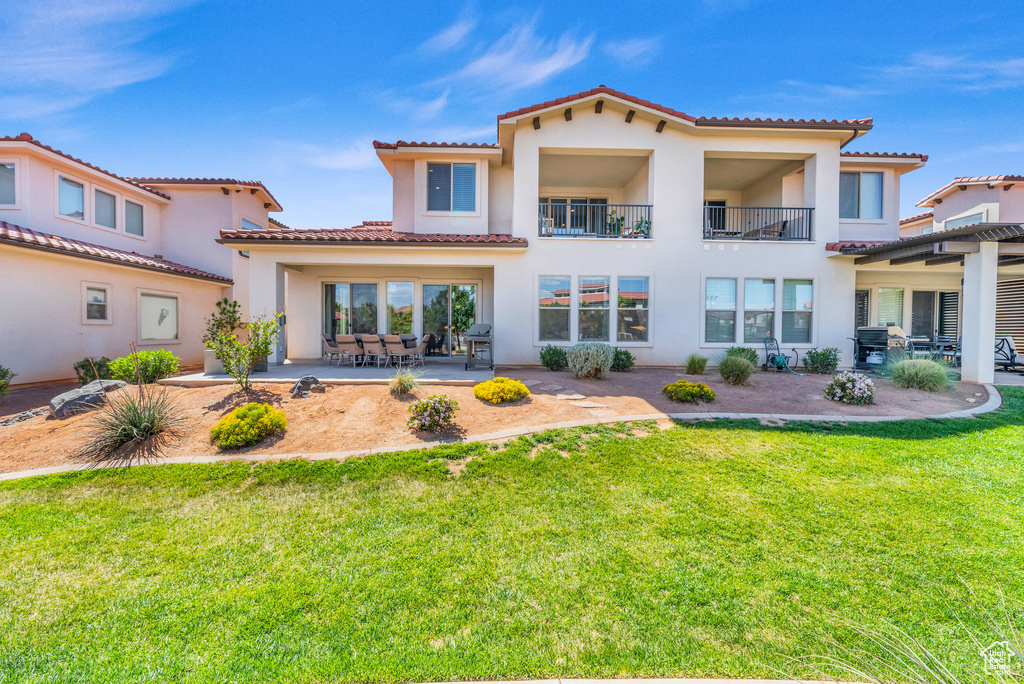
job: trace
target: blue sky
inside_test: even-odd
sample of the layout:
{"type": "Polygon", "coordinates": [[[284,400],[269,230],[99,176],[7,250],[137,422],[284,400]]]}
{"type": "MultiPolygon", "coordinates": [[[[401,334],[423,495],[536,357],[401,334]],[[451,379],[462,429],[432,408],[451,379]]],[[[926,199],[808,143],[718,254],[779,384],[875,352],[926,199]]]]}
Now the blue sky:
{"type": "Polygon", "coordinates": [[[905,2],[793,3],[747,0],[517,4],[337,2],[189,2],[185,0],[6,0],[0,4],[0,32],[6,46],[0,64],[0,135],[27,131],[44,142],[120,174],[130,176],[217,176],[263,180],[286,209],[277,217],[293,227],[347,227],[364,220],[391,218],[390,178],[370,148],[373,139],[494,141],[497,114],[602,84],[696,115],[838,118],[875,117],[875,129],[848,149],[927,153],[929,165],[903,178],[902,215],[917,213],[914,202],[958,175],[1024,173],[1024,44],[1020,40],[1024,3],[905,2]]]}

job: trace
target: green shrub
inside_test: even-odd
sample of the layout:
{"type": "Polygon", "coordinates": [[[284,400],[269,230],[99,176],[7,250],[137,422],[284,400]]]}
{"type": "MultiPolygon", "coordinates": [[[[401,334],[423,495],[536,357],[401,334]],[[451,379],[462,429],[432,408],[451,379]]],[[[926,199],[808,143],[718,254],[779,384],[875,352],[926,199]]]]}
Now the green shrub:
{"type": "Polygon", "coordinates": [[[436,395],[416,401],[409,409],[411,415],[408,421],[408,425],[417,430],[432,432],[438,432],[452,426],[455,414],[458,409],[458,402],[445,395],[436,395]]]}
{"type": "Polygon", "coordinates": [[[142,384],[150,384],[159,379],[171,376],[178,371],[179,358],[168,350],[145,350],[137,352],[133,355],[118,358],[108,364],[112,378],[132,384],[139,382],[140,376],[142,384]],[[138,374],[136,370],[136,362],[138,366],[138,374]]]}
{"type": "Polygon", "coordinates": [[[560,371],[565,369],[568,365],[566,354],[564,348],[548,345],[540,351],[540,363],[549,370],[554,371],[560,371]]]}
{"type": "Polygon", "coordinates": [[[88,425],[84,443],[79,454],[87,458],[101,458],[109,455],[120,447],[137,445],[152,437],[165,432],[175,432],[183,419],[178,408],[163,389],[157,390],[141,388],[135,391],[127,389],[110,397],[93,417],[88,425]]]}
{"type": "Polygon", "coordinates": [[[530,395],[530,391],[523,382],[500,376],[474,386],[473,391],[475,396],[480,399],[495,404],[517,401],[530,395]]]}
{"type": "Polygon", "coordinates": [[[242,319],[240,303],[224,298],[216,303],[217,312],[207,317],[205,324],[205,330],[201,338],[207,348],[212,350],[220,334],[234,334],[236,330],[243,329],[245,325],[242,319]]]}
{"type": "Polygon", "coordinates": [[[394,376],[391,377],[389,384],[389,390],[391,394],[398,396],[408,394],[420,384],[419,380],[423,373],[421,369],[408,368],[397,370],[394,376]]]}
{"type": "MultiPolygon", "coordinates": [[[[84,385],[98,379],[112,379],[113,377],[110,367],[111,360],[104,356],[99,357],[87,357],[75,363],[73,367],[78,377],[80,384],[84,385]]],[[[132,382],[138,382],[133,377],[132,382]]]]}
{"type": "Polygon", "coordinates": [[[217,422],[210,431],[210,436],[215,445],[222,449],[237,449],[257,444],[272,435],[286,432],[287,420],[285,413],[265,403],[252,402],[236,408],[217,422]]]}
{"type": "Polygon", "coordinates": [[[714,400],[716,396],[715,392],[703,383],[692,383],[684,379],[667,385],[662,388],[662,392],[669,398],[678,402],[689,403],[710,402],[714,400]]]}
{"type": "Polygon", "coordinates": [[[740,356],[727,356],[720,361],[719,371],[724,382],[731,385],[742,385],[747,382],[756,369],[753,363],[746,359],[740,356]]]}
{"type": "Polygon", "coordinates": [[[0,366],[0,397],[6,396],[9,392],[9,387],[12,380],[17,374],[11,370],[1,365],[0,366]]]}
{"type": "Polygon", "coordinates": [[[804,358],[804,367],[810,372],[820,374],[829,374],[835,372],[839,362],[840,350],[834,347],[830,347],[819,350],[815,347],[806,352],[804,358]]]}
{"type": "Polygon", "coordinates": [[[759,362],[758,354],[753,348],[738,346],[734,346],[727,349],[725,353],[725,357],[735,357],[744,359],[750,362],[752,365],[757,366],[759,362]]]}
{"type": "Polygon", "coordinates": [[[626,349],[620,349],[616,347],[613,351],[613,359],[611,367],[611,371],[624,372],[629,371],[635,364],[636,360],[635,356],[626,349]]]}
{"type": "Polygon", "coordinates": [[[281,313],[270,317],[260,316],[250,321],[246,326],[248,333],[246,340],[242,340],[234,333],[221,332],[209,345],[213,350],[218,361],[220,361],[226,373],[234,379],[243,391],[248,391],[252,384],[250,377],[255,368],[264,363],[272,352],[279,333],[279,320],[281,313]]]}
{"type": "Polygon", "coordinates": [[[845,371],[835,376],[829,384],[824,389],[825,397],[831,400],[854,405],[867,405],[874,404],[874,386],[872,380],[864,375],[856,372],[845,371]]]}
{"type": "Polygon", "coordinates": [[[708,360],[708,358],[699,354],[693,353],[688,356],[686,362],[686,374],[704,374],[708,360]]]}
{"type": "Polygon", "coordinates": [[[938,362],[926,359],[906,359],[895,364],[891,370],[891,376],[894,384],[898,387],[906,389],[918,389],[931,392],[936,392],[948,388],[951,384],[950,373],[946,366],[938,362]]]}
{"type": "Polygon", "coordinates": [[[613,348],[608,344],[596,342],[582,342],[574,345],[565,352],[569,368],[577,378],[604,378],[611,367],[614,356],[613,348]]]}

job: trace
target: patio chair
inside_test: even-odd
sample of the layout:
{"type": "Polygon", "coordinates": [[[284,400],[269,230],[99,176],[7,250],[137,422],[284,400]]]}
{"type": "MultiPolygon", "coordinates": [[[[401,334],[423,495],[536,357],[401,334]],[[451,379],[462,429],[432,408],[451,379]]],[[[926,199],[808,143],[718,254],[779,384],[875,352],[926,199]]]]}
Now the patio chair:
{"type": "Polygon", "coordinates": [[[949,337],[947,343],[943,350],[942,355],[943,360],[947,361],[952,367],[960,367],[962,356],[962,338],[958,337],[955,342],[949,337]]]}
{"type": "Polygon", "coordinates": [[[385,366],[389,365],[393,362],[399,368],[411,359],[411,354],[405,346],[404,342],[399,335],[385,335],[383,338],[386,354],[385,366]]]}
{"type": "Polygon", "coordinates": [[[322,354],[321,365],[325,365],[323,363],[332,361],[336,358],[340,359],[341,355],[341,352],[337,343],[327,334],[321,334],[322,342],[322,354]]]}
{"type": "Polygon", "coordinates": [[[1014,338],[1010,336],[1000,336],[996,337],[995,350],[995,365],[1004,371],[1015,372],[1024,367],[1024,356],[1018,354],[1015,345],[1014,338]]]}
{"type": "Polygon", "coordinates": [[[410,364],[414,365],[418,362],[421,366],[425,365],[425,358],[430,344],[429,337],[431,336],[424,336],[416,347],[410,348],[408,350],[410,357],[410,364]]]}
{"type": "Polygon", "coordinates": [[[770,368],[773,372],[788,369],[791,356],[782,354],[777,339],[773,337],[764,337],[765,355],[765,362],[762,366],[762,370],[766,371],[770,368]]]}
{"type": "Polygon", "coordinates": [[[379,367],[382,361],[386,361],[387,355],[385,349],[376,336],[368,335],[364,335],[362,339],[363,343],[362,354],[363,352],[363,361],[361,365],[365,366],[368,362],[372,361],[379,367]]]}
{"type": "Polygon", "coordinates": [[[338,365],[350,362],[354,368],[363,355],[363,351],[353,335],[342,335],[337,338],[340,354],[338,365]]]}

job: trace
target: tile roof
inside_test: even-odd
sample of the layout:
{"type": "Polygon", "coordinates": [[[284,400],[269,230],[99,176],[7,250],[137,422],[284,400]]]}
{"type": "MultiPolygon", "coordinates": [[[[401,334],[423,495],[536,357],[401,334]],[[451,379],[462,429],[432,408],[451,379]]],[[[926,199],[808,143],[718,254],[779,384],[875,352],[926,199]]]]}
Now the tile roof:
{"type": "Polygon", "coordinates": [[[234,179],[234,178],[136,178],[128,179],[142,184],[165,185],[236,185],[253,188],[257,188],[265,192],[274,204],[280,208],[280,204],[262,182],[258,181],[234,179]]]}
{"type": "Polygon", "coordinates": [[[743,118],[695,117],[675,109],[658,104],[601,85],[596,88],[508,112],[498,116],[498,121],[517,117],[537,111],[602,94],[607,95],[673,116],[700,126],[730,126],[751,127],[788,128],[798,127],[847,129],[851,128],[870,129],[872,125],[872,119],[825,120],[821,119],[777,119],[743,118]]]}
{"type": "Polygon", "coordinates": [[[908,217],[903,218],[899,221],[901,225],[913,222],[927,218],[932,218],[934,214],[931,211],[921,213],[908,217]]]}
{"type": "Polygon", "coordinates": [[[0,244],[9,244],[67,255],[177,275],[232,284],[233,281],[229,278],[159,258],[152,257],[53,235],[36,232],[16,225],[0,221],[0,244]]]}
{"type": "Polygon", "coordinates": [[[165,199],[171,199],[169,195],[147,186],[136,179],[123,177],[84,161],[69,154],[44,144],[34,138],[28,133],[23,132],[17,136],[0,136],[0,142],[26,142],[97,172],[98,172],[165,199]]]}
{"type": "Polygon", "coordinates": [[[896,153],[874,152],[860,152],[842,151],[840,157],[855,158],[880,158],[903,159],[910,159],[919,158],[925,163],[928,159],[928,155],[913,153],[896,153]]]}
{"type": "Polygon", "coordinates": [[[396,149],[399,147],[419,147],[442,148],[493,149],[498,149],[498,144],[486,143],[450,142],[427,142],[403,141],[401,140],[391,143],[374,140],[373,145],[375,149],[396,149]]]}
{"type": "Polygon", "coordinates": [[[988,176],[966,177],[958,177],[938,190],[930,194],[926,197],[918,202],[916,206],[927,206],[926,203],[946,195],[955,187],[962,185],[974,185],[988,183],[1013,182],[1020,182],[1024,181],[1024,176],[1018,175],[992,175],[988,176]]]}
{"type": "Polygon", "coordinates": [[[347,229],[302,230],[239,230],[221,231],[221,242],[264,242],[322,244],[368,244],[465,245],[519,245],[526,246],[529,242],[524,238],[517,238],[507,234],[457,234],[400,232],[392,230],[389,222],[367,222],[362,225],[347,229]]]}
{"type": "Polygon", "coordinates": [[[272,217],[268,217],[268,223],[272,225],[276,226],[281,229],[290,230],[292,229],[280,221],[272,217]]]}
{"type": "Polygon", "coordinates": [[[879,245],[886,244],[886,241],[842,241],[838,242],[826,243],[826,251],[844,252],[851,250],[865,248],[879,245]]]}

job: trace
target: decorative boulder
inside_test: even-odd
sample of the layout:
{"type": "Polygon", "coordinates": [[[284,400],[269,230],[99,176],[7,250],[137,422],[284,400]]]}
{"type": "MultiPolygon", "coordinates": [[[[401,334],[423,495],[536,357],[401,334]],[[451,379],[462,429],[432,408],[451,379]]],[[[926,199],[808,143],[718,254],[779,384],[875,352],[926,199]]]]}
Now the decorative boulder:
{"type": "Polygon", "coordinates": [[[50,415],[58,419],[62,419],[78,413],[86,412],[99,407],[106,400],[106,393],[127,386],[125,382],[117,380],[95,380],[79,388],[61,394],[51,400],[49,404],[50,415]]]}
{"type": "Polygon", "coordinates": [[[325,393],[325,386],[314,376],[308,375],[303,377],[294,384],[292,389],[291,398],[308,398],[310,392],[325,393]]]}

